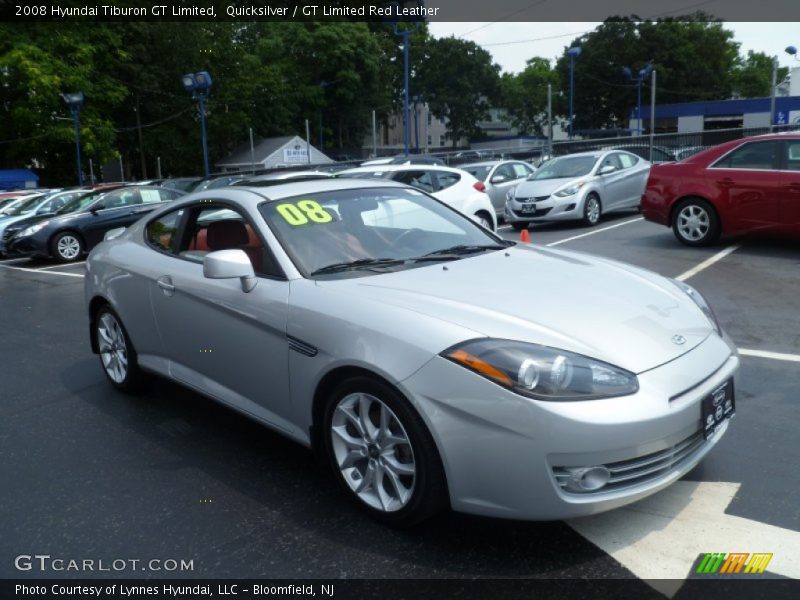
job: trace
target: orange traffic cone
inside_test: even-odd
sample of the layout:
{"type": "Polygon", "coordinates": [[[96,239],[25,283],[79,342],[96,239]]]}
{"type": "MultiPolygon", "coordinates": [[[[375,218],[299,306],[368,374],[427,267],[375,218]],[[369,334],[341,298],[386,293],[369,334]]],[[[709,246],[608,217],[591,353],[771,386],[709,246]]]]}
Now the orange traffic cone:
{"type": "Polygon", "coordinates": [[[520,242],[525,243],[530,243],[530,236],[529,232],[527,228],[521,230],[520,241],[520,242]]]}

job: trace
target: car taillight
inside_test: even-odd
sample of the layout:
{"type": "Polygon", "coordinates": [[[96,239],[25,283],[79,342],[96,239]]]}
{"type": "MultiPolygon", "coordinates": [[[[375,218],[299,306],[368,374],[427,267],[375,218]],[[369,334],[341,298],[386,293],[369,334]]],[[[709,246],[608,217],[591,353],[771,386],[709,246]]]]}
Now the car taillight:
{"type": "Polygon", "coordinates": [[[480,181],[476,181],[473,185],[473,187],[477,190],[481,192],[485,192],[486,191],[486,187],[484,183],[480,181]]]}

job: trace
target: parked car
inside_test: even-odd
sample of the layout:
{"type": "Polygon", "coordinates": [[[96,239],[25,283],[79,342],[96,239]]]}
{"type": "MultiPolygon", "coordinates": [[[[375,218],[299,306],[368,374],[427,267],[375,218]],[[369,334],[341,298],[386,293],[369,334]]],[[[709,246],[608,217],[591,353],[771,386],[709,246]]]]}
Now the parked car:
{"type": "Polygon", "coordinates": [[[674,150],[675,160],[682,160],[691,156],[698,153],[707,148],[704,146],[691,146],[689,147],[685,147],[674,150]]]}
{"type": "Polygon", "coordinates": [[[650,163],[633,154],[622,151],[597,151],[572,154],[554,158],[542,164],[537,171],[508,194],[504,217],[517,231],[526,228],[533,222],[580,220],[587,226],[595,226],[603,214],[619,210],[635,208],[639,206],[650,168],[650,163]]]}
{"type": "MultiPolygon", "coordinates": [[[[161,204],[185,195],[182,191],[157,187],[141,186],[127,186],[95,196],[91,195],[78,197],[67,203],[53,216],[30,223],[23,229],[17,224],[17,230],[7,242],[8,253],[52,258],[59,262],[74,262],[102,240],[106,232],[112,229],[129,226],[161,204]]],[[[10,233],[7,229],[3,241],[10,233]]]]}
{"type": "Polygon", "coordinates": [[[731,141],[698,153],[677,163],[653,166],[642,202],[642,214],[646,219],[672,228],[677,239],[686,245],[697,246],[713,244],[723,235],[753,232],[800,233],[800,134],[770,134],[731,141]]]}
{"type": "Polygon", "coordinates": [[[472,217],[493,232],[497,228],[497,217],[491,201],[485,191],[485,186],[473,176],[465,171],[450,167],[434,165],[386,165],[371,167],[359,167],[337,173],[337,177],[351,178],[389,179],[409,185],[430,194],[463,213],[472,217]]]}
{"type": "Polygon", "coordinates": [[[459,165],[459,168],[469,173],[484,184],[485,190],[491,200],[498,218],[503,214],[508,193],[520,183],[536,171],[531,165],[522,161],[503,161],[495,160],[459,165]]]}
{"type": "Polygon", "coordinates": [[[279,171],[251,177],[237,181],[232,185],[241,186],[254,186],[263,187],[281,184],[290,181],[302,181],[318,179],[327,179],[335,176],[331,172],[315,170],[301,170],[297,171],[279,171]]]}
{"type": "Polygon", "coordinates": [[[201,191],[207,189],[215,189],[235,184],[243,180],[248,177],[248,175],[238,174],[233,175],[227,175],[215,177],[211,177],[203,180],[197,185],[193,189],[192,191],[201,191]]]}
{"type": "Polygon", "coordinates": [[[163,180],[159,185],[166,188],[176,189],[183,192],[188,193],[194,191],[195,187],[201,183],[202,178],[196,177],[185,177],[183,178],[172,178],[163,180]]]}
{"type": "MultiPolygon", "coordinates": [[[[111,386],[134,394],[149,373],[181,383],[322,454],[343,492],[376,519],[398,526],[412,525],[445,509],[511,519],[551,520],[591,515],[639,500],[668,486],[695,467],[723,438],[735,409],[733,378],[740,364],[734,346],[721,330],[707,303],[692,287],[645,270],[585,254],[505,241],[423,192],[385,180],[332,179],[290,183],[265,190],[240,187],[196,193],[159,209],[91,251],[84,281],[91,345],[111,386]]],[[[298,489],[281,490],[289,503],[298,489]]]]}
{"type": "Polygon", "coordinates": [[[677,161],[677,159],[673,151],[667,148],[659,146],[653,146],[652,153],[652,161],[650,161],[650,149],[649,144],[631,144],[627,145],[622,145],[605,148],[608,150],[619,150],[632,153],[654,164],[677,161]]]}

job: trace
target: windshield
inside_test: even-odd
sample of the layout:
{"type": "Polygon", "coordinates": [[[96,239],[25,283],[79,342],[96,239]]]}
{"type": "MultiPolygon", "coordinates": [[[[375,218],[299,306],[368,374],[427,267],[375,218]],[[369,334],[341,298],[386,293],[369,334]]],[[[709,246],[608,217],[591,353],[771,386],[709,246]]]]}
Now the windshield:
{"type": "Polygon", "coordinates": [[[464,170],[474,176],[477,180],[481,181],[485,181],[488,174],[491,169],[491,166],[469,166],[465,167],[460,167],[464,170]]]}
{"type": "Polygon", "coordinates": [[[92,192],[88,194],[74,198],[66,203],[56,211],[56,214],[65,214],[82,210],[86,208],[98,198],[99,194],[96,192],[92,192]]]}
{"type": "Polygon", "coordinates": [[[15,216],[29,212],[35,209],[37,204],[41,201],[44,196],[42,195],[38,195],[22,200],[17,204],[6,208],[3,212],[4,215],[15,216]]]}
{"type": "Polygon", "coordinates": [[[473,221],[417,190],[400,188],[376,188],[334,191],[300,196],[262,204],[259,210],[291,258],[304,276],[319,276],[352,277],[426,265],[436,261],[455,260],[480,252],[506,247],[504,243],[473,221]]]}
{"type": "Polygon", "coordinates": [[[591,172],[597,160],[598,156],[571,156],[561,157],[552,159],[541,165],[531,178],[534,180],[542,180],[564,178],[572,178],[584,176],[591,172]]]}

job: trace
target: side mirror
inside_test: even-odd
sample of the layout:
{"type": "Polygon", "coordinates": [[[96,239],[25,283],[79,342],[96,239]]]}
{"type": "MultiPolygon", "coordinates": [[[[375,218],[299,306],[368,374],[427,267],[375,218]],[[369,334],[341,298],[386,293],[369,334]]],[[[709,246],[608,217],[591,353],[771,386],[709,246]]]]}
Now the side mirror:
{"type": "Polygon", "coordinates": [[[498,184],[507,181],[507,178],[503,175],[496,175],[491,178],[490,182],[494,184],[498,184]]]}
{"type": "Polygon", "coordinates": [[[203,257],[203,271],[204,277],[212,279],[240,279],[242,288],[245,293],[252,291],[256,286],[257,282],[252,264],[247,254],[242,249],[229,249],[211,252],[203,257]]]}
{"type": "Polygon", "coordinates": [[[613,165],[603,165],[598,172],[598,175],[604,175],[609,174],[617,170],[616,169],[613,165]]]}

